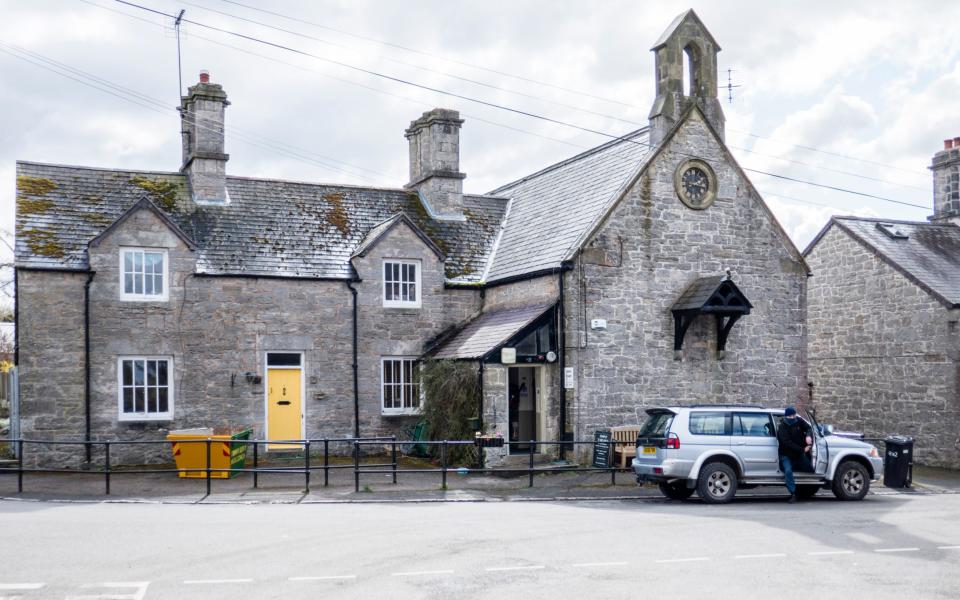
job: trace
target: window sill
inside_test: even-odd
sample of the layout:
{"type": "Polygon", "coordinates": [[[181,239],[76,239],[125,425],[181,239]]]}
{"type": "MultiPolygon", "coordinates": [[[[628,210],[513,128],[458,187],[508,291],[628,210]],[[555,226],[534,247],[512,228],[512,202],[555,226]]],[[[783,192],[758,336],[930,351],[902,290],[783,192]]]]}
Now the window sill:
{"type": "Polygon", "coordinates": [[[415,417],[422,416],[418,409],[416,410],[394,411],[381,411],[381,417],[415,417]]]}
{"type": "Polygon", "coordinates": [[[167,414],[155,416],[127,415],[120,415],[117,420],[122,423],[141,423],[164,422],[170,422],[174,420],[173,415],[167,414]]]}
{"type": "Polygon", "coordinates": [[[410,309],[417,310],[422,308],[422,304],[418,303],[403,304],[397,303],[383,303],[382,307],[390,309],[410,309]]]}
{"type": "Polygon", "coordinates": [[[166,296],[120,296],[120,302],[141,303],[168,303],[170,299],[166,296]]]}

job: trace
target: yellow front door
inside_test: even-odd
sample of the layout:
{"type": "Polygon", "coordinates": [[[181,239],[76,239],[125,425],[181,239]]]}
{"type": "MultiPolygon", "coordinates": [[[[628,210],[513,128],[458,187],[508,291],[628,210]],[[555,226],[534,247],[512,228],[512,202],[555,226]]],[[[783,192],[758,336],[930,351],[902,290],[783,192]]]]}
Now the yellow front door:
{"type": "MultiPolygon", "coordinates": [[[[267,422],[267,436],[269,440],[297,440],[302,438],[302,427],[301,373],[300,369],[268,369],[267,422]]],[[[290,444],[268,444],[267,450],[303,449],[301,445],[290,444]]]]}

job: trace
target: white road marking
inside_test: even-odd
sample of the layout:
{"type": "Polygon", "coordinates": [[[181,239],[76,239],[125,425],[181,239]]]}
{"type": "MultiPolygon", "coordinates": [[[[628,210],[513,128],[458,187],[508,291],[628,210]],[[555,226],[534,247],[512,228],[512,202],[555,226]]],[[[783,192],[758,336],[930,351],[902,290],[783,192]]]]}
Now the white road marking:
{"type": "Polygon", "coordinates": [[[312,581],[335,580],[340,580],[355,579],[358,577],[355,575],[334,575],[330,576],[310,576],[290,577],[288,581],[312,581]]]}
{"type": "Polygon", "coordinates": [[[879,549],[875,549],[875,552],[889,553],[900,552],[908,552],[919,551],[919,548],[915,547],[910,547],[908,548],[897,548],[879,549]]]}
{"type": "Polygon", "coordinates": [[[66,600],[143,600],[146,594],[150,582],[106,582],[95,584],[85,584],[80,587],[84,589],[97,588],[136,588],[135,592],[128,594],[117,594],[113,593],[78,596],[68,596],[66,600]]]}
{"type": "Polygon", "coordinates": [[[545,569],[545,565],[532,565],[530,566],[519,566],[497,567],[492,567],[484,569],[488,572],[517,571],[522,570],[536,570],[545,569]]]}
{"type": "Polygon", "coordinates": [[[43,583],[0,583],[0,590],[8,591],[23,590],[31,590],[42,589],[47,584],[43,583]]]}
{"type": "Polygon", "coordinates": [[[660,559],[653,561],[656,563],[672,563],[689,562],[704,561],[708,561],[711,559],[708,557],[692,557],[690,558],[664,559],[660,559]]]}
{"type": "Polygon", "coordinates": [[[594,563],[575,563],[570,566],[577,567],[583,567],[585,568],[592,567],[623,566],[628,565],[628,562],[598,562],[594,563]]]}
{"type": "Polygon", "coordinates": [[[960,549],[960,546],[939,546],[938,549],[941,550],[956,550],[960,549]]]}
{"type": "Polygon", "coordinates": [[[770,553],[768,554],[739,555],[738,555],[733,558],[738,559],[748,559],[771,558],[782,558],[788,555],[781,553],[770,553]]]}
{"type": "Polygon", "coordinates": [[[392,576],[416,576],[433,575],[452,574],[455,572],[452,570],[430,570],[428,571],[402,572],[391,573],[392,576]]]}
{"type": "Polygon", "coordinates": [[[854,554],[854,552],[850,550],[840,550],[838,551],[825,551],[809,552],[808,555],[813,556],[824,556],[843,555],[847,555],[854,554]]]}
{"type": "Polygon", "coordinates": [[[182,583],[186,585],[209,584],[213,585],[220,584],[252,583],[255,580],[248,578],[243,579],[222,579],[200,580],[186,580],[182,583]]]}

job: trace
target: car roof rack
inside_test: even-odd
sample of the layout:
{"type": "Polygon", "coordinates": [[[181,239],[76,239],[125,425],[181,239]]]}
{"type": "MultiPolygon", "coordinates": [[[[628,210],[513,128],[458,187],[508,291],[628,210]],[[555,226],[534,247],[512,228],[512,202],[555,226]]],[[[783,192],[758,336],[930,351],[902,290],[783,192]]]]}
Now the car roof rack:
{"type": "Polygon", "coordinates": [[[761,409],[765,409],[766,407],[758,405],[744,404],[695,404],[683,407],[690,408],[742,408],[761,409]]]}

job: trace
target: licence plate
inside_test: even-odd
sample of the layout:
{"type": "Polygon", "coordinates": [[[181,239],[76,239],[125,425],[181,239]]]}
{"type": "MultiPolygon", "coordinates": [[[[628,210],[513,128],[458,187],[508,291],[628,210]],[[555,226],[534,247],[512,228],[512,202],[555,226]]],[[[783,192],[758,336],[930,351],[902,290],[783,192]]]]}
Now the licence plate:
{"type": "Polygon", "coordinates": [[[656,454],[657,450],[657,448],[652,446],[646,446],[644,447],[643,448],[643,454],[656,454]]]}

